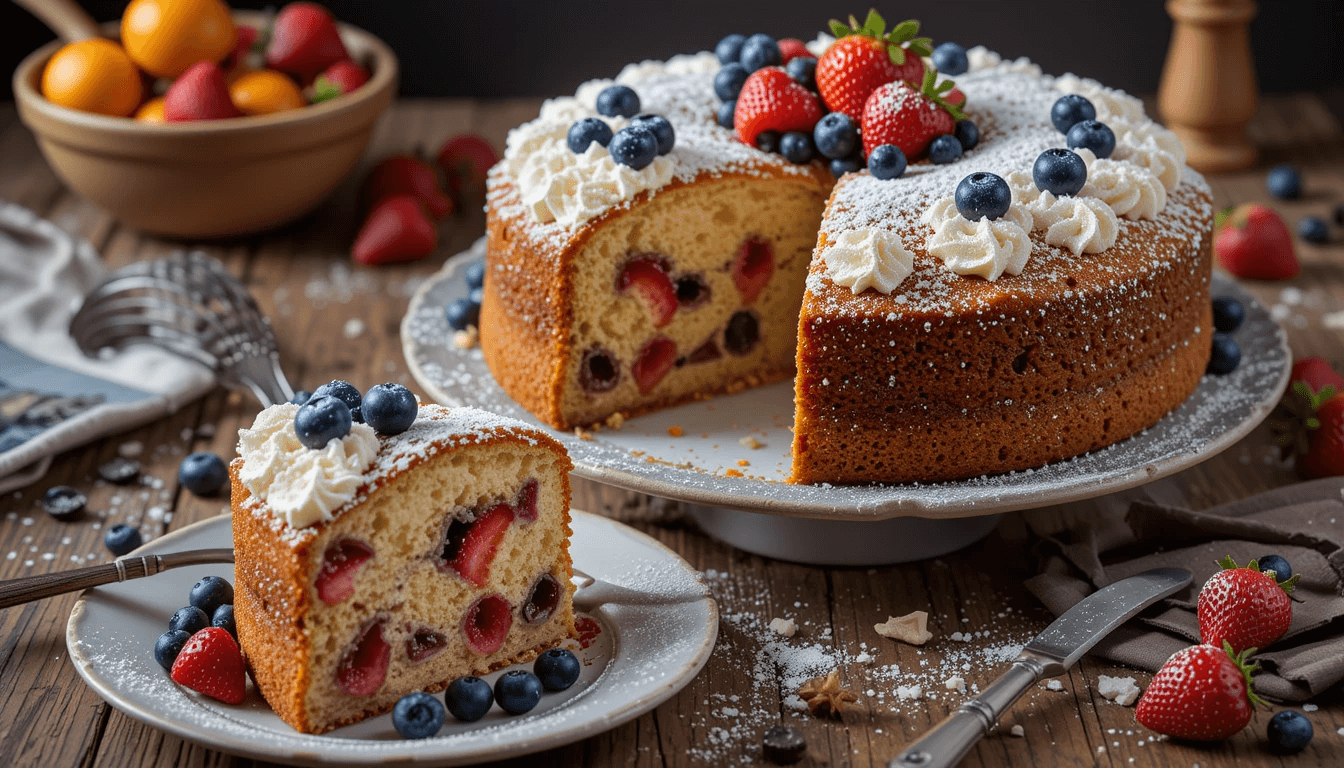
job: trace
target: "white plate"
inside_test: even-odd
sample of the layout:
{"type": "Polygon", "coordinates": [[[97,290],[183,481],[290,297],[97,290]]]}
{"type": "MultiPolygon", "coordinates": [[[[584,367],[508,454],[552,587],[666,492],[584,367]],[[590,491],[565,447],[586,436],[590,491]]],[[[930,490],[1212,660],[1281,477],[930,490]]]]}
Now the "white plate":
{"type": "MultiPolygon", "coordinates": [[[[303,765],[362,764],[406,761],[426,765],[459,765],[502,759],[556,747],[601,733],[651,710],[686,685],[702,669],[715,643],[718,619],[717,606],[690,566],[672,551],[647,535],[605,518],[575,510],[571,550],[576,568],[602,581],[682,601],[657,605],[605,604],[591,614],[604,629],[590,647],[579,654],[585,665],[579,681],[565,693],[545,693],[538,707],[524,716],[509,716],[496,707],[481,721],[471,724],[458,723],[451,715],[436,738],[403,741],[386,714],[318,736],[299,733],[279,719],[249,682],[248,699],[238,706],[222,704],[177,686],[153,658],[153,644],[177,608],[185,605],[190,584],[210,573],[232,579],[231,565],[185,567],[149,578],[88,590],[74,606],[67,628],[67,644],[80,676],[109,703],[142,722],[219,750],[260,759],[303,765]]],[[[136,555],[233,546],[229,518],[226,514],[175,531],[137,550],[136,555]]],[[[504,669],[485,677],[492,683],[504,669]]]]}
{"type": "Polygon", "coordinates": [[[1244,353],[1239,369],[1227,376],[1205,376],[1193,395],[1154,426],[1106,448],[1033,470],[932,484],[878,484],[861,486],[793,485],[783,482],[790,472],[793,416],[793,383],[784,382],[702,402],[693,402],[626,421],[620,431],[601,431],[588,440],[546,427],[498,388],[477,347],[466,351],[454,347],[444,311],[449,302],[467,294],[463,267],[484,257],[484,239],[450,261],[414,295],[401,327],[404,354],[412,375],[434,399],[445,404],[473,406],[514,417],[547,430],[567,447],[579,476],[627,489],[701,505],[814,518],[869,521],[904,516],[951,518],[987,515],[1090,498],[1134,487],[1193,466],[1227,448],[1247,434],[1272,410],[1287,383],[1292,358],[1284,331],[1252,297],[1228,278],[1215,274],[1211,294],[1236,296],[1247,309],[1247,320],[1234,336],[1244,353]],[[766,445],[754,450],[739,444],[748,434],[766,445]],[[725,477],[727,469],[748,472],[748,477],[725,477]],[[683,437],[670,438],[667,429],[680,426],[683,437]],[[750,462],[740,470],[738,460],[750,462]]]}

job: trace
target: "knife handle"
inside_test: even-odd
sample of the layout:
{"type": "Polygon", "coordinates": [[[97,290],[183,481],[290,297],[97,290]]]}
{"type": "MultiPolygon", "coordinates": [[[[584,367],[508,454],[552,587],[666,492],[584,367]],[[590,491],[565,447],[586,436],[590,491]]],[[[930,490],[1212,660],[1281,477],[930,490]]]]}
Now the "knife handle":
{"type": "Polygon", "coordinates": [[[1065,670],[1057,662],[1032,655],[1028,652],[1017,659],[1007,671],[978,696],[964,703],[941,723],[910,746],[888,764],[888,768],[954,768],[982,737],[990,732],[1001,715],[1043,676],[1060,674],[1065,670]]]}

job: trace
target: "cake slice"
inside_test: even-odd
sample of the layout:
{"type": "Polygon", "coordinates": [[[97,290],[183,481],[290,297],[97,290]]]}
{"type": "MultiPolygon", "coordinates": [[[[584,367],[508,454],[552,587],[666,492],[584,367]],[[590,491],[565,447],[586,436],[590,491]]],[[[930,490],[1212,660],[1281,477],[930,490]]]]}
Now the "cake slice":
{"type": "Polygon", "coordinates": [[[407,692],[439,690],[458,677],[524,661],[574,634],[569,536],[570,462],[561,444],[522,423],[474,410],[421,406],[412,427],[395,436],[380,436],[365,424],[354,424],[349,434],[315,450],[302,446],[293,427],[298,406],[285,404],[263,410],[250,430],[240,431],[239,458],[231,464],[235,573],[235,607],[239,641],[258,687],[277,715],[299,731],[318,734],[388,710],[407,692]]]}

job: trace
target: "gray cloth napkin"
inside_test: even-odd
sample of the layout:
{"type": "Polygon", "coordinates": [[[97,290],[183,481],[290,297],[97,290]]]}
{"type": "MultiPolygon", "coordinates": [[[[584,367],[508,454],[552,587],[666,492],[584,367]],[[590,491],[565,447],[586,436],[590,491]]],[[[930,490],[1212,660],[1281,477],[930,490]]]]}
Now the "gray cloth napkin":
{"type": "Polygon", "coordinates": [[[1301,578],[1294,592],[1293,620],[1285,636],[1255,657],[1263,667],[1253,680],[1261,696],[1285,702],[1303,702],[1344,679],[1344,478],[1336,477],[1290,485],[1227,505],[1197,512],[1139,502],[1132,505],[1124,520],[1096,520],[1040,542],[1041,572],[1026,585],[1053,613],[1059,615],[1099,587],[1155,567],[1181,567],[1194,573],[1192,586],[1153,607],[1112,634],[1092,651],[1101,657],[1154,672],[1175,652],[1200,640],[1195,608],[1199,587],[1219,569],[1216,561],[1230,554],[1239,565],[1271,553],[1285,557],[1301,578]]]}

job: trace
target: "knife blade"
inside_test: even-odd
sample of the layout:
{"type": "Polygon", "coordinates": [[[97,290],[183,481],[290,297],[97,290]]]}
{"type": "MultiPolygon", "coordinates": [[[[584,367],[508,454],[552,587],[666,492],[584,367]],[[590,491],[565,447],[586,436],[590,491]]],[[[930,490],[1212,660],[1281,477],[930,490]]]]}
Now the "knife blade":
{"type": "Polygon", "coordinates": [[[952,768],[992,729],[1002,714],[1019,698],[1042,678],[1062,675],[1105,636],[1148,606],[1190,584],[1193,575],[1183,569],[1161,568],[1144,572],[1112,584],[1090,595],[1060,616],[1043,631],[1027,643],[1010,668],[978,696],[964,703],[941,723],[914,743],[889,763],[888,768],[952,768]]]}

